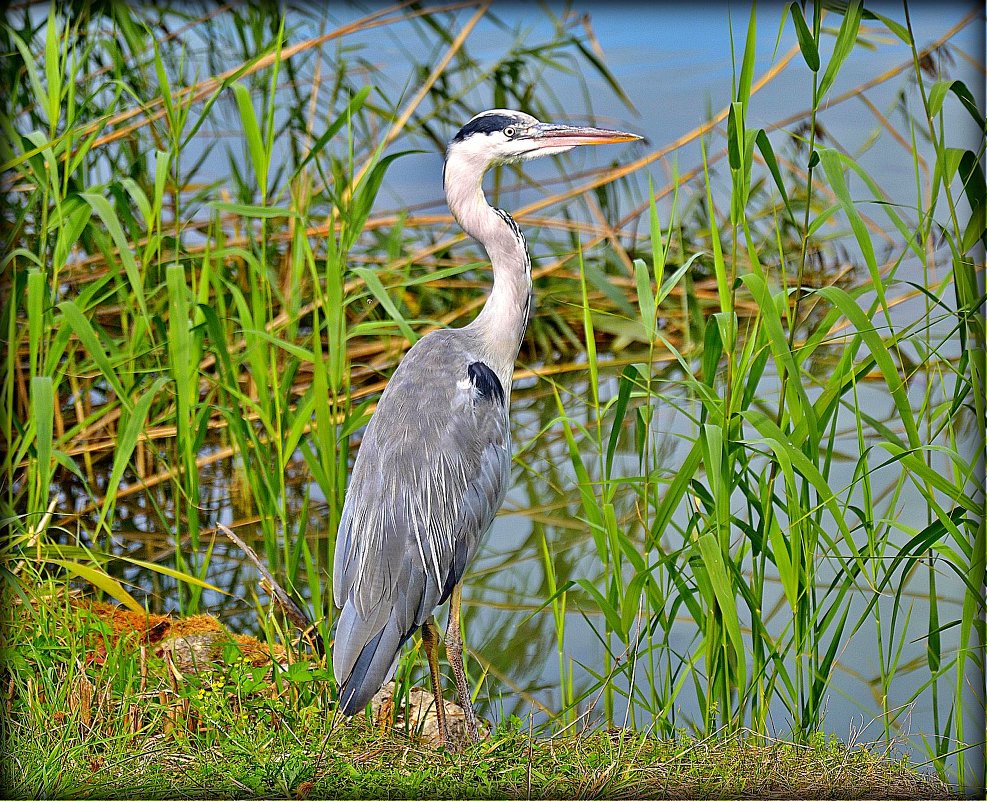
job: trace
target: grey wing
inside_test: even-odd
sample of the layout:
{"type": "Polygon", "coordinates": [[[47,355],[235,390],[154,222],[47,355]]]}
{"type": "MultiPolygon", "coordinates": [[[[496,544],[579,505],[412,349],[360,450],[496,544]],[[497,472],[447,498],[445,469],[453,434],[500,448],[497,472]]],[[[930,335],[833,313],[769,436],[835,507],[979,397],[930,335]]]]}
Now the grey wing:
{"type": "Polygon", "coordinates": [[[453,353],[453,359],[437,358],[433,348],[410,351],[390,381],[364,437],[349,488],[336,543],[333,586],[336,605],[342,608],[333,649],[334,672],[340,685],[343,712],[351,715],[363,707],[391,674],[401,647],[460,581],[505,495],[510,467],[510,442],[505,392],[488,366],[453,353]]]}

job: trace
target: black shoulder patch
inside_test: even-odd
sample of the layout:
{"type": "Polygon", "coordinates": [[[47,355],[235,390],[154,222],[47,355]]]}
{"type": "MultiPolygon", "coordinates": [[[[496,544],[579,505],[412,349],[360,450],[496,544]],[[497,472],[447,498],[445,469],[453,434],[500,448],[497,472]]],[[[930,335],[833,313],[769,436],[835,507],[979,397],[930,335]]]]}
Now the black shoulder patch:
{"type": "Polygon", "coordinates": [[[489,366],[482,362],[478,361],[471,363],[468,367],[469,378],[481,398],[491,401],[496,401],[503,405],[505,401],[505,395],[503,387],[499,379],[489,366]]]}
{"type": "Polygon", "coordinates": [[[495,131],[502,130],[512,124],[516,124],[516,120],[510,116],[495,114],[489,114],[475,118],[462,127],[458,132],[452,141],[455,142],[461,141],[473,134],[478,133],[486,134],[495,131]]]}

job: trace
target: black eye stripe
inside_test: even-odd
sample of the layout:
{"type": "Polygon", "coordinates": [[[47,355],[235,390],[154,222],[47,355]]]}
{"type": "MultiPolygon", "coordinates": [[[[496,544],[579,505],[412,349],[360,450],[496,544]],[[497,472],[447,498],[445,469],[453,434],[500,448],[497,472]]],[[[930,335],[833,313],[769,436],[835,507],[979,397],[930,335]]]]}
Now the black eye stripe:
{"type": "Polygon", "coordinates": [[[514,119],[505,115],[493,114],[482,116],[472,120],[462,127],[453,139],[453,142],[458,142],[474,134],[480,133],[487,134],[497,131],[503,131],[508,127],[513,127],[515,123],[514,119]]]}

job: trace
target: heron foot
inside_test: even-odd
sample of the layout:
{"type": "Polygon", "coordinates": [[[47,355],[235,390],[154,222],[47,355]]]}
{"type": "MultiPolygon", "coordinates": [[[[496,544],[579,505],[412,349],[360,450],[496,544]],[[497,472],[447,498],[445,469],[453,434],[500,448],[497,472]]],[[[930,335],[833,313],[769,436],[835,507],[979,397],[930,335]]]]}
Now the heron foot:
{"type": "Polygon", "coordinates": [[[395,705],[393,695],[385,699],[378,708],[376,714],[376,720],[380,734],[383,735],[390,731],[393,727],[395,705]]]}
{"type": "Polygon", "coordinates": [[[460,617],[462,584],[458,584],[453,589],[450,600],[449,624],[447,628],[445,644],[447,660],[452,670],[456,684],[460,704],[463,710],[467,735],[472,745],[480,740],[476,714],[472,702],[472,696],[463,661],[463,648],[460,617]]]}
{"type": "Polygon", "coordinates": [[[442,695],[438,659],[439,634],[433,618],[429,619],[421,628],[423,645],[429,665],[440,743],[447,744],[449,741],[445,710],[445,703],[442,695]]]}
{"type": "Polygon", "coordinates": [[[466,732],[471,744],[477,743],[480,739],[477,718],[473,706],[470,688],[464,668],[462,656],[462,641],[456,628],[449,628],[446,639],[446,655],[455,679],[460,705],[463,709],[466,732]]]}

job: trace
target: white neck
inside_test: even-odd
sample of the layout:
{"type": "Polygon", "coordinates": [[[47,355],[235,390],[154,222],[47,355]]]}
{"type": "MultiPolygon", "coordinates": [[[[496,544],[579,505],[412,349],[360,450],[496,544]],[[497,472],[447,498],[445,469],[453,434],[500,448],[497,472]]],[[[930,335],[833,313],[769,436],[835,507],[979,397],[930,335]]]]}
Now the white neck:
{"type": "Polygon", "coordinates": [[[531,297],[530,261],[523,237],[513,220],[505,212],[493,209],[486,201],[482,188],[482,178],[486,165],[474,159],[453,154],[447,161],[444,175],[447,201],[454,217],[464,230],[484,247],[490,259],[494,278],[492,290],[482,310],[467,328],[477,335],[490,363],[505,387],[509,387],[514,364],[524,334],[531,297]]]}

